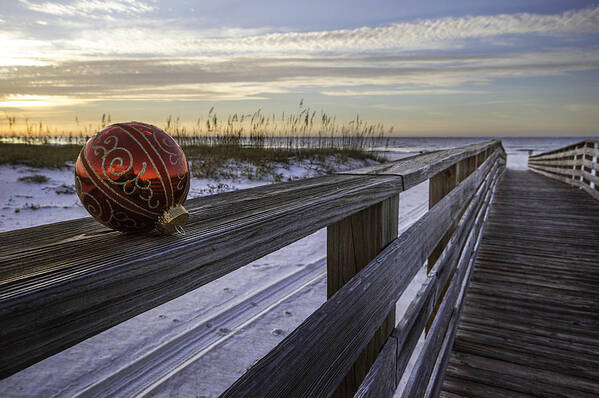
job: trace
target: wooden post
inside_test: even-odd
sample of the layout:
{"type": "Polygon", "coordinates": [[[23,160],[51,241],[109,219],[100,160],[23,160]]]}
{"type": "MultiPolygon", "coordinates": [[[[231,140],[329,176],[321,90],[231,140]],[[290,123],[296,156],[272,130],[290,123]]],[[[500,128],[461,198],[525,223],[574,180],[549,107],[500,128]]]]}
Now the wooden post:
{"type": "MultiPolygon", "coordinates": [[[[479,154],[462,160],[432,177],[429,181],[429,210],[438,202],[462,181],[477,169],[486,159],[489,155],[488,149],[479,154]]],[[[433,251],[428,260],[427,271],[430,272],[450,238],[457,221],[448,231],[433,251]]]]}
{"type": "MultiPolygon", "coordinates": [[[[438,202],[456,186],[457,176],[457,165],[453,165],[444,170],[429,179],[429,209],[433,207],[438,202]]],[[[449,230],[432,252],[428,260],[427,268],[427,272],[430,272],[447,243],[452,231],[449,230]]]]}
{"type": "MultiPolygon", "coordinates": [[[[379,203],[352,215],[327,227],[327,297],[329,298],[381,252],[380,251],[398,236],[399,195],[395,195],[379,203]]],[[[392,309],[385,320],[338,387],[333,397],[353,397],[359,386],[371,367],[395,325],[395,308],[392,309]]]]}
{"type": "MultiPolygon", "coordinates": [[[[479,160],[484,158],[482,153],[479,155],[464,159],[453,166],[434,176],[430,179],[429,194],[429,208],[431,208],[461,182],[477,169],[479,160]]],[[[427,272],[431,271],[451,237],[455,228],[461,217],[461,214],[456,221],[449,229],[437,246],[436,246],[428,260],[427,267],[427,272]]],[[[430,317],[427,322],[426,328],[427,334],[432,323],[451,280],[452,275],[450,275],[443,289],[430,317]]]]}
{"type": "Polygon", "coordinates": [[[573,156],[572,177],[572,179],[575,180],[576,164],[577,156],[575,153],[573,156]]]}
{"type": "Polygon", "coordinates": [[[585,171],[584,160],[586,159],[586,155],[585,151],[586,143],[583,143],[580,148],[582,150],[581,159],[580,171],[581,171],[579,178],[581,185],[584,184],[584,176],[583,172],[585,171]]]}
{"type": "MultiPolygon", "coordinates": [[[[589,142],[587,146],[591,149],[594,149],[598,147],[598,143],[589,142]]],[[[596,156],[591,155],[590,158],[591,162],[596,163],[597,163],[598,160],[596,156]]],[[[597,176],[597,170],[593,167],[590,171],[591,175],[596,176],[597,176]]],[[[590,183],[590,187],[593,189],[597,188],[596,184],[592,181],[590,183]]]]}

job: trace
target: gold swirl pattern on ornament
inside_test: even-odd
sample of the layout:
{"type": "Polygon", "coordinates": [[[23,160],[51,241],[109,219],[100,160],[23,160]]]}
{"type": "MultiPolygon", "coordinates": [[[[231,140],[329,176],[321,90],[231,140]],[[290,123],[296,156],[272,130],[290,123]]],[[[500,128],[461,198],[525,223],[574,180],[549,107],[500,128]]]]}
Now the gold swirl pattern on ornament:
{"type": "Polygon", "coordinates": [[[107,204],[110,209],[110,216],[106,222],[113,226],[117,229],[125,228],[138,229],[146,228],[149,226],[145,223],[138,224],[136,220],[130,217],[123,211],[115,211],[109,201],[106,201],[107,204]],[[129,223],[128,225],[125,223],[129,223]]]}
{"type": "Polygon", "coordinates": [[[84,205],[86,209],[93,217],[97,218],[102,219],[102,207],[98,200],[94,196],[89,193],[84,191],[82,182],[78,176],[75,176],[76,188],[81,197],[81,201],[84,205]],[[87,198],[91,198],[95,203],[95,207],[93,203],[85,204],[83,200],[87,198]]]}
{"type": "Polygon", "coordinates": [[[117,200],[116,200],[105,190],[107,189],[114,194],[114,196],[118,198],[128,204],[132,206],[133,208],[126,206],[122,206],[127,208],[127,210],[145,217],[153,217],[161,213],[150,211],[142,207],[133,201],[124,196],[122,196],[116,191],[99,176],[94,168],[90,165],[84,150],[82,153],[82,163],[88,174],[92,173],[96,178],[99,182],[103,183],[104,187],[101,187],[92,177],[90,180],[96,188],[102,192],[106,197],[118,204],[117,200]],[[134,209],[137,208],[138,210],[134,209]]]}
{"type": "Polygon", "coordinates": [[[110,183],[122,187],[123,192],[127,195],[131,196],[139,190],[139,198],[147,203],[149,209],[157,209],[160,205],[160,201],[154,197],[154,193],[151,187],[151,182],[141,177],[146,171],[147,163],[142,161],[142,170],[132,178],[124,181],[118,181],[113,178],[119,178],[132,170],[133,166],[133,156],[129,150],[123,147],[118,146],[118,136],[108,136],[103,140],[103,144],[108,145],[112,143],[112,147],[105,147],[99,144],[91,146],[95,155],[100,157],[100,152],[103,152],[102,157],[102,170],[103,174],[110,183]],[[127,157],[126,163],[123,157],[115,156],[114,152],[123,151],[127,157]],[[119,168],[127,165],[124,171],[119,172],[114,170],[115,162],[119,168]],[[110,156],[114,156],[109,162],[108,167],[106,167],[107,160],[110,156]]]}
{"type": "MultiPolygon", "coordinates": [[[[166,174],[171,188],[171,199],[170,206],[167,202],[167,207],[171,207],[174,203],[174,187],[167,167],[162,157],[158,152],[156,148],[150,141],[147,136],[136,128],[131,125],[127,127],[129,127],[138,133],[148,144],[151,147],[164,168],[166,174]]],[[[161,174],[155,164],[151,156],[147,153],[145,149],[139,141],[129,132],[125,129],[119,125],[118,127],[132,138],[142,149],[151,162],[157,172],[158,177],[163,187],[165,193],[165,197],[168,197],[167,192],[166,187],[161,174]]]]}
{"type": "Polygon", "coordinates": [[[173,141],[170,137],[166,136],[161,138],[163,139],[158,139],[157,134],[151,134],[154,140],[160,149],[169,155],[169,160],[172,165],[177,165],[181,159],[182,159],[183,155],[182,151],[175,151],[178,147],[177,143],[173,141]],[[169,151],[167,148],[175,148],[174,152],[169,151]],[[168,141],[171,139],[172,143],[168,141]]]}
{"type": "MultiPolygon", "coordinates": [[[[160,145],[160,141],[168,148],[173,148],[178,149],[178,144],[169,137],[164,137],[160,140],[154,135],[153,134],[154,139],[162,150],[166,152],[170,155],[169,159],[172,165],[176,165],[177,164],[184,159],[182,151],[180,150],[174,153],[167,150],[160,145]],[[173,163],[173,156],[177,157],[173,163]]],[[[182,191],[185,187],[186,180],[186,173],[185,169],[187,165],[183,162],[177,174],[178,178],[177,189],[182,191]]]]}

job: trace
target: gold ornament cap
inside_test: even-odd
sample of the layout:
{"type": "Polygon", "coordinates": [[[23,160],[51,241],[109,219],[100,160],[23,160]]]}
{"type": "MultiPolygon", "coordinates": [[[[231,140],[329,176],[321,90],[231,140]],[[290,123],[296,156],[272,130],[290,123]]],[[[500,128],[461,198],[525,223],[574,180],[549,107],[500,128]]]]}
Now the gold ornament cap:
{"type": "Polygon", "coordinates": [[[181,205],[177,205],[166,210],[158,219],[156,223],[156,229],[160,232],[164,234],[172,234],[176,232],[183,234],[185,233],[182,227],[189,219],[189,214],[187,210],[181,205]]]}

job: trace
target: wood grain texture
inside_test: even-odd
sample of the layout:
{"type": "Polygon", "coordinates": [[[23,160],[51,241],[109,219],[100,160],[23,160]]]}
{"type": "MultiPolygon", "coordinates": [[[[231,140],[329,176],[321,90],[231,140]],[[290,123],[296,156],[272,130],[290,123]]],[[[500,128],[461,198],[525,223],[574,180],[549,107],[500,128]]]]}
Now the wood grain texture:
{"type": "Polygon", "coordinates": [[[0,316],[3,326],[0,333],[3,354],[0,363],[0,378],[5,376],[120,322],[194,289],[348,215],[388,197],[401,189],[401,181],[396,177],[380,177],[332,176],[297,184],[284,184],[274,191],[273,187],[220,196],[231,200],[221,202],[213,198],[194,201],[188,207],[192,216],[185,237],[152,235],[125,235],[104,230],[88,234],[79,230],[73,238],[48,243],[50,237],[40,245],[35,239],[29,240],[30,249],[24,241],[20,247],[12,242],[19,239],[17,234],[9,233],[6,239],[12,249],[4,251],[0,259],[2,282],[0,288],[0,316]]]}
{"type": "MultiPolygon", "coordinates": [[[[398,162],[368,167],[345,172],[342,174],[353,174],[390,175],[399,175],[403,177],[404,191],[424,181],[462,160],[483,153],[488,150],[490,151],[499,150],[500,156],[505,159],[506,155],[500,141],[494,140],[453,149],[428,153],[423,155],[411,157],[406,159],[402,162],[398,162]]],[[[486,158],[486,156],[479,158],[482,159],[486,158]]]]}
{"type": "MultiPolygon", "coordinates": [[[[497,186],[497,180],[489,189],[486,200],[487,204],[481,212],[483,218],[478,221],[477,236],[469,261],[467,273],[461,287],[459,296],[455,306],[455,322],[452,315],[452,321],[448,327],[436,361],[426,389],[425,398],[437,398],[441,393],[446,372],[454,343],[457,330],[457,321],[461,318],[466,290],[468,288],[480,247],[486,221],[490,212],[497,186]]],[[[504,170],[502,168],[501,176],[504,170]]]]}
{"type": "Polygon", "coordinates": [[[597,168],[598,166],[597,162],[592,161],[592,159],[584,158],[579,158],[575,159],[571,159],[559,160],[541,160],[529,159],[528,163],[532,165],[551,166],[571,166],[569,167],[578,166],[583,166],[590,169],[597,168]]]}
{"type": "Polygon", "coordinates": [[[472,229],[477,213],[486,201],[490,200],[491,191],[489,189],[496,184],[499,170],[495,168],[495,173],[491,174],[486,182],[482,184],[474,198],[464,212],[449,242],[434,267],[428,274],[427,278],[411,303],[392,334],[398,340],[397,380],[400,380],[402,376],[416,344],[424,329],[425,322],[433,314],[434,305],[439,299],[444,287],[458,265],[458,258],[472,229]]]}
{"type": "MultiPolygon", "coordinates": [[[[449,192],[475,170],[479,161],[484,161],[488,155],[489,148],[476,156],[464,159],[459,162],[455,165],[432,177],[429,181],[429,208],[433,205],[449,192]]],[[[450,238],[455,227],[455,225],[448,230],[444,237],[432,253],[428,260],[427,271],[431,271],[450,238]]],[[[433,321],[434,314],[437,312],[448,286],[446,282],[442,287],[441,293],[434,305],[435,307],[427,323],[427,333],[430,328],[433,321]]]]}
{"type": "Polygon", "coordinates": [[[475,259],[479,241],[482,233],[487,210],[493,195],[494,183],[490,185],[484,192],[485,199],[482,206],[476,206],[476,220],[473,225],[468,231],[468,238],[462,250],[458,251],[460,258],[455,272],[452,278],[443,301],[434,319],[421,352],[413,368],[402,396],[404,398],[425,396],[427,389],[431,395],[439,390],[438,384],[442,378],[442,369],[445,365],[447,350],[452,340],[460,313],[461,303],[475,259]],[[438,369],[436,376],[433,372],[436,364],[438,369]],[[442,350],[444,344],[446,350],[442,350]]]}
{"type": "MultiPolygon", "coordinates": [[[[0,377],[4,377],[136,315],[199,287],[267,254],[401,191],[406,187],[403,175],[333,175],[328,176],[228,193],[187,201],[185,205],[190,214],[185,236],[162,236],[157,234],[127,235],[106,229],[89,218],[58,223],[0,234],[4,246],[0,257],[0,317],[3,327],[0,331],[0,342],[3,354],[0,360],[0,377]]],[[[445,165],[457,162],[467,153],[481,151],[480,147],[464,149],[456,149],[418,156],[391,165],[408,171],[408,180],[430,177],[437,167],[427,163],[438,160],[445,165]]],[[[500,142],[489,144],[504,154],[500,142]]]]}
{"type": "Polygon", "coordinates": [[[599,165],[598,161],[599,155],[599,141],[587,140],[570,146],[543,153],[529,157],[528,162],[529,169],[537,173],[578,187],[584,190],[599,201],[599,165]]]}
{"type": "Polygon", "coordinates": [[[569,146],[546,152],[535,155],[529,156],[529,159],[534,160],[549,160],[556,159],[573,158],[573,156],[582,154],[587,155],[591,157],[595,156],[595,157],[599,156],[599,149],[593,147],[595,144],[599,143],[599,141],[591,140],[586,140],[569,146]]]}
{"type": "Polygon", "coordinates": [[[264,397],[287,396],[330,396],[392,308],[399,297],[445,232],[461,213],[467,200],[472,196],[498,159],[500,153],[496,152],[475,172],[400,236],[384,249],[382,253],[357,274],[274,349],[251,368],[229,389],[224,393],[225,397],[258,395],[264,397]]]}
{"type": "Polygon", "coordinates": [[[585,183],[578,180],[572,178],[572,174],[578,175],[578,171],[572,171],[571,169],[569,173],[561,173],[557,174],[552,171],[546,171],[544,167],[540,166],[529,165],[530,170],[536,173],[553,179],[559,181],[581,188],[597,200],[599,200],[599,185],[596,184],[594,188],[591,187],[585,183]]]}
{"type": "Polygon", "coordinates": [[[379,355],[361,384],[354,397],[359,398],[384,398],[393,397],[398,382],[395,378],[395,373],[397,353],[397,340],[393,337],[389,337],[386,342],[379,355]]]}
{"type": "MultiPolygon", "coordinates": [[[[327,231],[327,297],[331,297],[335,293],[381,252],[381,250],[397,237],[398,229],[399,195],[395,195],[385,200],[335,223],[328,226],[327,231]]],[[[395,325],[395,311],[393,308],[338,387],[333,397],[342,397],[353,396],[376,359],[395,325]]]]}
{"type": "MultiPolygon", "coordinates": [[[[429,208],[431,208],[453,189],[457,184],[457,164],[452,166],[451,166],[430,178],[429,183],[429,208]]],[[[439,257],[450,237],[452,230],[450,229],[432,252],[428,260],[427,271],[430,271],[439,257]]]]}
{"type": "Polygon", "coordinates": [[[527,171],[508,170],[497,190],[466,297],[443,387],[445,392],[468,397],[540,396],[545,397],[590,397],[599,395],[599,331],[599,282],[597,271],[599,252],[599,203],[578,189],[527,171]]]}

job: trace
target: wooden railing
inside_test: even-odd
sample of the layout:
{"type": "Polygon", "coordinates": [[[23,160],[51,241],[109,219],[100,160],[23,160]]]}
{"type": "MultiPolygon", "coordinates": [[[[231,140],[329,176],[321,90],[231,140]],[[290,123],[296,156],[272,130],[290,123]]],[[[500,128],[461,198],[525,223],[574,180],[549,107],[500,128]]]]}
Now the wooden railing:
{"type": "Polygon", "coordinates": [[[425,343],[412,370],[404,396],[437,396],[456,328],[461,302],[496,185],[504,169],[506,155],[499,140],[464,147],[429,153],[394,162],[323,177],[261,187],[191,200],[185,204],[191,214],[184,236],[126,235],[108,230],[90,219],[75,220],[0,234],[3,249],[0,255],[0,373],[1,379],[123,321],[203,285],[328,225],[328,300],[267,355],[250,368],[223,396],[353,396],[391,396],[428,321],[425,343]],[[431,183],[431,209],[397,238],[399,193],[429,179],[431,183]],[[427,279],[397,325],[394,318],[395,303],[427,259],[431,262],[427,279]]]}
{"type": "Polygon", "coordinates": [[[599,140],[586,140],[569,146],[528,157],[528,166],[532,171],[563,182],[579,187],[587,192],[599,201],[599,140]]]}

